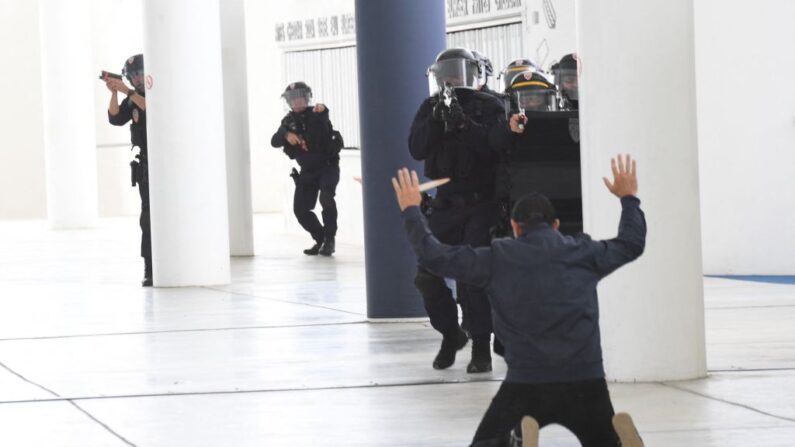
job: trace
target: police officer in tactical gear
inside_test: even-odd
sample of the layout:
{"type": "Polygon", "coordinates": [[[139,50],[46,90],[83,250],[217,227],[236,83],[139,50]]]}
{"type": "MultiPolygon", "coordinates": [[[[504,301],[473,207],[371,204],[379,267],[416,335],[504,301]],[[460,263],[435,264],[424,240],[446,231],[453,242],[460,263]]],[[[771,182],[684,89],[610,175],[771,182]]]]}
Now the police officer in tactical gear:
{"type": "Polygon", "coordinates": [[[529,59],[518,59],[509,63],[499,76],[503,83],[504,89],[503,93],[510,94],[512,82],[515,76],[519,73],[526,71],[542,72],[539,66],[533,61],[529,59]]]}
{"type": "MultiPolygon", "coordinates": [[[[452,48],[440,53],[428,71],[431,96],[421,104],[412,124],[409,139],[411,157],[425,162],[424,175],[430,179],[451,178],[450,183],[439,188],[431,203],[429,222],[432,233],[447,244],[458,245],[487,246],[490,242],[490,228],[496,223],[497,209],[494,195],[497,157],[488,142],[489,132],[504,112],[502,103],[496,97],[478,91],[480,73],[478,60],[468,49],[452,48]]],[[[445,369],[454,364],[456,353],[467,344],[467,335],[459,325],[457,307],[451,292],[442,278],[419,266],[414,282],[424,299],[424,304],[433,327],[443,335],[441,347],[433,362],[434,369],[445,369]]],[[[471,361],[467,367],[468,373],[491,372],[490,338],[492,330],[490,308],[486,293],[483,289],[458,283],[456,289],[473,340],[471,361]]]]}
{"type": "Polygon", "coordinates": [[[106,78],[106,86],[111,91],[111,96],[108,110],[108,119],[111,125],[120,126],[130,122],[131,144],[139,148],[139,152],[131,163],[132,179],[133,186],[138,185],[141,201],[141,212],[139,221],[142,232],[141,247],[141,255],[144,259],[144,277],[141,284],[146,287],[152,286],[152,267],[151,234],[149,203],[149,186],[147,152],[146,117],[145,113],[146,107],[144,81],[144,63],[142,54],[137,54],[127,59],[121,72],[134,88],[129,88],[122,80],[110,77],[106,78]],[[120,93],[125,96],[120,103],[119,98],[120,93]]]}
{"type": "Polygon", "coordinates": [[[339,152],[342,146],[341,136],[335,132],[329,119],[329,109],[323,104],[312,105],[312,90],[305,82],[295,82],[288,85],[282,96],[290,110],[284,118],[272,138],[271,143],[274,148],[282,147],[284,152],[289,158],[297,161],[301,169],[299,174],[295,175],[294,213],[300,225],[308,232],[315,241],[314,245],[303,252],[307,255],[316,255],[331,256],[335,251],[335,237],[337,230],[337,209],[334,197],[340,175],[339,162],[339,152]],[[322,225],[313,211],[319,198],[322,209],[322,225]]]}
{"type": "MultiPolygon", "coordinates": [[[[503,177],[497,178],[501,188],[498,192],[498,197],[509,210],[517,199],[531,192],[540,192],[550,199],[562,222],[561,231],[565,234],[575,234],[582,231],[582,213],[579,139],[572,131],[572,122],[577,120],[577,111],[562,111],[558,109],[556,86],[541,73],[528,70],[515,75],[510,89],[512,106],[508,120],[493,128],[490,137],[490,143],[504,161],[505,169],[499,172],[503,177]]],[[[504,225],[508,216],[502,215],[504,225]]]]}
{"type": "Polygon", "coordinates": [[[547,112],[557,110],[557,92],[556,88],[545,76],[538,72],[527,70],[519,73],[515,75],[511,85],[510,92],[512,102],[516,107],[518,113],[511,115],[509,123],[512,130],[516,128],[516,133],[524,133],[524,125],[527,120],[526,112],[547,112]]]}
{"type": "Polygon", "coordinates": [[[575,53],[563,55],[560,61],[553,64],[550,69],[554,77],[554,81],[561,94],[562,100],[562,108],[568,110],[578,110],[578,103],[579,99],[578,88],[578,59],[575,53]]]}

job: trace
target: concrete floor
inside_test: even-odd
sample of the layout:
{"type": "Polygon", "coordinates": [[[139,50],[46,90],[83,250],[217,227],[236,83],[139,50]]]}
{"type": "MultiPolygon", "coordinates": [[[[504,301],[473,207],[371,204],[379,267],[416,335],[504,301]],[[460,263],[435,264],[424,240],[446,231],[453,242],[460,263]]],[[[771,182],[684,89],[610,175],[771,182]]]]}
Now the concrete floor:
{"type": "MultiPolygon", "coordinates": [[[[0,446],[467,446],[506,368],[498,359],[493,374],[473,376],[464,373],[468,352],[450,370],[439,372],[429,367],[439,340],[426,323],[366,324],[362,249],[341,245],[335,259],[305,257],[300,251],[309,240],[279,235],[281,219],[273,216],[256,216],[257,257],[232,260],[233,285],[179,289],[143,289],[137,284],[143,267],[135,255],[138,243],[137,219],[104,219],[95,230],[51,232],[43,222],[0,222],[0,446]]],[[[648,446],[795,446],[795,286],[705,278],[709,379],[684,382],[610,385],[616,410],[631,411],[648,446]]],[[[542,429],[541,446],[578,446],[572,434],[559,427],[542,429]]]]}

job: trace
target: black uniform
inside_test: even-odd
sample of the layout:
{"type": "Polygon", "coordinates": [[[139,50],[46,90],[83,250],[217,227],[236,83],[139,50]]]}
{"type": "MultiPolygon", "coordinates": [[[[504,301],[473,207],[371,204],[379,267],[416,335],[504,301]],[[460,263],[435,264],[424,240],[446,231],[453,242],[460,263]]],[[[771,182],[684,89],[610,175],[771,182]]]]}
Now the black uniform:
{"type": "Polygon", "coordinates": [[[525,131],[521,134],[514,133],[504,121],[493,128],[490,137],[490,145],[499,152],[503,161],[498,180],[498,197],[509,205],[519,198],[531,192],[538,192],[548,197],[557,211],[557,216],[561,222],[561,232],[565,234],[575,234],[582,231],[582,206],[579,133],[577,112],[528,112],[528,120],[525,124],[525,131]]]}
{"type": "Polygon", "coordinates": [[[128,97],[119,106],[119,113],[113,116],[108,111],[108,118],[111,125],[121,126],[130,121],[131,142],[133,146],[139,147],[140,151],[133,163],[133,176],[138,186],[141,200],[141,210],[139,222],[142,231],[141,248],[141,255],[144,259],[147,270],[151,278],[151,233],[149,199],[146,121],[146,115],[144,110],[140,108],[128,97]]]}
{"type": "Polygon", "coordinates": [[[318,244],[335,237],[337,230],[337,209],[334,197],[340,174],[339,163],[339,147],[332,138],[334,131],[330,121],[328,108],[318,113],[308,108],[301,113],[289,112],[272,138],[271,143],[273,147],[282,147],[286,155],[298,162],[301,170],[296,182],[293,206],[295,215],[299,223],[318,244]],[[306,141],[307,149],[289,144],[285,136],[291,130],[306,141]],[[322,225],[313,211],[318,199],[318,194],[322,210],[322,225]]]}
{"type": "MultiPolygon", "coordinates": [[[[490,242],[490,228],[496,224],[498,214],[495,199],[495,169],[498,159],[497,154],[489,146],[488,138],[491,127],[495,125],[504,112],[501,102],[492,95],[467,89],[456,89],[459,102],[467,118],[463,127],[445,134],[445,124],[433,119],[433,111],[437,98],[432,96],[422,103],[412,123],[409,146],[413,158],[425,161],[424,176],[433,179],[449,177],[451,182],[438,189],[429,219],[430,229],[437,238],[447,244],[456,245],[487,246],[490,242]]],[[[458,330],[458,314],[450,289],[446,286],[443,279],[420,266],[414,283],[423,296],[425,307],[433,327],[447,337],[458,330]]],[[[489,343],[492,329],[490,308],[485,290],[457,282],[457,292],[473,341],[489,343]]]]}

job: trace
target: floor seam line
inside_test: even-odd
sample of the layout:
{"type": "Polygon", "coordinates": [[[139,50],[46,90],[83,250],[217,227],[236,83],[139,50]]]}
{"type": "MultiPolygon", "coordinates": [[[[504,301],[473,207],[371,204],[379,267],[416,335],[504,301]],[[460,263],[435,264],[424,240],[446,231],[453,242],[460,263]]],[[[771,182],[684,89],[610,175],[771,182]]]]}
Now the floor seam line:
{"type": "Polygon", "coordinates": [[[760,414],[780,420],[795,423],[795,418],[789,418],[791,417],[777,415],[763,410],[752,407],[752,406],[716,397],[703,393],[685,388],[682,388],[668,382],[660,382],[660,385],[666,387],[702,397],[711,400],[751,411],[760,414]]]}
{"type": "Polygon", "coordinates": [[[365,314],[325,306],[286,300],[284,300],[239,292],[235,292],[213,287],[209,286],[202,286],[201,288],[218,292],[227,293],[231,295],[248,297],[262,299],[271,301],[297,305],[322,309],[363,317],[367,318],[365,314]]]}
{"type": "Polygon", "coordinates": [[[52,390],[27,378],[9,367],[4,363],[0,361],[0,366],[6,370],[13,375],[17,377],[25,382],[38,388],[60,399],[61,397],[59,394],[52,390]]]}
{"type": "Polygon", "coordinates": [[[206,396],[269,393],[304,392],[368,389],[389,388],[442,385],[462,385],[476,383],[485,383],[502,382],[503,378],[484,378],[484,379],[453,381],[421,381],[402,383],[373,384],[359,385],[304,388],[262,389],[198,392],[184,392],[180,393],[166,392],[147,394],[115,395],[109,395],[82,397],[66,397],[55,399],[40,399],[13,401],[0,401],[0,405],[27,403],[37,403],[71,401],[84,401],[114,399],[147,398],[156,397],[206,396]]]}
{"type": "Polygon", "coordinates": [[[96,417],[80,406],[75,402],[71,399],[65,400],[79,411],[95,422],[101,426],[107,431],[129,446],[136,447],[136,445],[118,433],[96,417]]]}
{"type": "Polygon", "coordinates": [[[122,332],[116,333],[80,334],[52,336],[12,338],[1,338],[0,342],[61,339],[76,338],[107,337],[114,336],[137,335],[179,333],[202,332],[216,332],[240,330],[269,329],[283,329],[313,327],[339,326],[350,325],[365,324],[369,322],[365,320],[357,321],[330,323],[304,324],[276,326],[249,326],[237,327],[215,328],[182,329],[155,331],[122,332]]]}

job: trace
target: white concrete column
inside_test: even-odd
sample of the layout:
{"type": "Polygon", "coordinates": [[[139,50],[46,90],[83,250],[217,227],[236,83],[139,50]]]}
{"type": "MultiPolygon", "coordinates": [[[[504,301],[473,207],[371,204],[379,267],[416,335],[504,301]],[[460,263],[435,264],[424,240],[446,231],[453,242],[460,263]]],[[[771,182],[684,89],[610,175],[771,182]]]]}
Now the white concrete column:
{"type": "Polygon", "coordinates": [[[704,376],[706,372],[699,196],[693,17],[693,0],[652,0],[632,2],[582,0],[578,2],[578,43],[582,66],[580,113],[583,173],[584,229],[598,239],[616,235],[620,207],[618,200],[605,190],[601,177],[610,175],[609,159],[618,152],[634,154],[639,164],[639,194],[648,222],[647,250],[640,259],[608,277],[600,287],[601,323],[605,364],[609,379],[624,381],[652,381],[687,379],[704,376]]]}
{"type": "Polygon", "coordinates": [[[144,0],[144,53],[147,89],[147,123],[154,278],[155,286],[184,286],[228,283],[230,279],[229,238],[225,149],[223,88],[221,54],[220,9],[219,0],[144,0]]]}
{"type": "Polygon", "coordinates": [[[221,0],[221,30],[224,94],[225,129],[228,195],[230,252],[232,256],[250,256],[254,255],[251,179],[251,162],[249,138],[248,100],[244,0],[221,0]]]}
{"type": "Polygon", "coordinates": [[[42,69],[42,93],[46,170],[47,209],[49,222],[52,228],[76,228],[93,226],[97,218],[97,192],[96,145],[94,115],[94,82],[98,82],[98,73],[93,73],[93,67],[90,18],[91,5],[89,0],[78,0],[66,2],[59,0],[40,0],[39,5],[42,69]]]}

